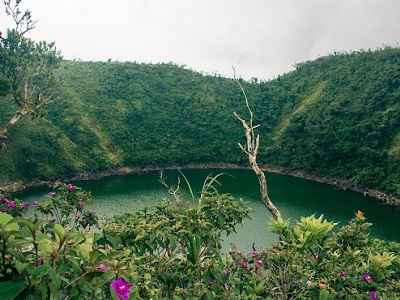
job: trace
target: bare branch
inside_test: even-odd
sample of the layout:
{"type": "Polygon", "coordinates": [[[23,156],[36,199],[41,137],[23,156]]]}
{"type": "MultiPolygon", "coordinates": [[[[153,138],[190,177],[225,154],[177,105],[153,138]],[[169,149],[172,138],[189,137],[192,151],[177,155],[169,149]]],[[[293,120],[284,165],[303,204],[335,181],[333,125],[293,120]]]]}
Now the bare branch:
{"type": "Polygon", "coordinates": [[[263,171],[259,167],[257,163],[257,155],[259,147],[260,139],[259,135],[255,136],[254,130],[260,126],[258,125],[253,125],[253,113],[250,107],[248,99],[244,89],[240,81],[236,77],[235,69],[236,68],[232,67],[234,71],[234,78],[240,89],[244,97],[249,114],[250,115],[249,124],[234,111],[234,115],[241,123],[245,130],[246,141],[247,145],[247,151],[239,142],[239,146],[243,152],[247,154],[249,161],[250,165],[255,173],[259,181],[260,191],[262,200],[267,209],[271,212],[275,220],[278,220],[281,216],[280,212],[275,206],[270,199],[268,195],[267,183],[265,175],[263,171]]]}
{"type": "Polygon", "coordinates": [[[160,174],[159,181],[165,188],[167,188],[169,194],[170,194],[174,197],[176,201],[181,201],[181,200],[178,193],[180,188],[180,177],[178,177],[177,181],[177,187],[175,188],[172,187],[167,184],[165,180],[163,170],[160,170],[160,174]]]}
{"type": "Polygon", "coordinates": [[[35,28],[35,24],[38,22],[32,19],[31,12],[30,10],[26,10],[22,13],[20,9],[19,8],[20,1],[16,1],[16,3],[15,4],[11,4],[11,0],[3,0],[3,2],[6,8],[6,14],[12,17],[16,26],[16,28],[15,29],[23,35],[27,32],[35,28]]]}

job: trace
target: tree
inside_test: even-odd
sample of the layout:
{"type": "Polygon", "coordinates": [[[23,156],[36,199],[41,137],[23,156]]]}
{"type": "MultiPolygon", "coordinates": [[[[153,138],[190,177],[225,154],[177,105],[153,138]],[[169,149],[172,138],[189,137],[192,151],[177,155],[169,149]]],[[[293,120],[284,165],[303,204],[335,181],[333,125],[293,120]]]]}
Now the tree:
{"type": "Polygon", "coordinates": [[[44,41],[36,42],[29,38],[25,37],[26,33],[35,28],[36,21],[32,19],[30,10],[21,13],[20,6],[21,0],[15,0],[15,3],[11,3],[11,0],[3,0],[7,15],[13,18],[15,25],[15,29],[8,29],[5,37],[0,33],[0,96],[2,100],[11,97],[16,107],[16,112],[5,125],[1,125],[0,130],[0,147],[4,149],[8,131],[12,127],[22,118],[29,113],[34,118],[42,117],[45,113],[43,106],[51,103],[55,101],[54,93],[58,84],[58,80],[53,71],[58,68],[62,60],[61,54],[56,48],[54,42],[48,43],[44,41]]]}
{"type": "MultiPolygon", "coordinates": [[[[234,111],[234,116],[241,122],[245,130],[246,141],[247,147],[245,147],[239,143],[241,150],[248,155],[249,161],[251,167],[255,173],[259,181],[260,190],[261,196],[262,201],[266,207],[271,213],[276,221],[281,218],[281,214],[269,198],[268,193],[267,183],[265,175],[258,165],[257,161],[257,157],[259,146],[259,135],[255,136],[254,129],[258,128],[261,125],[253,125],[253,113],[250,107],[248,99],[244,89],[240,81],[236,79],[236,76],[234,76],[237,83],[244,97],[249,114],[250,115],[249,124],[234,111]]],[[[235,68],[233,68],[234,74],[235,72],[235,68]]]]}

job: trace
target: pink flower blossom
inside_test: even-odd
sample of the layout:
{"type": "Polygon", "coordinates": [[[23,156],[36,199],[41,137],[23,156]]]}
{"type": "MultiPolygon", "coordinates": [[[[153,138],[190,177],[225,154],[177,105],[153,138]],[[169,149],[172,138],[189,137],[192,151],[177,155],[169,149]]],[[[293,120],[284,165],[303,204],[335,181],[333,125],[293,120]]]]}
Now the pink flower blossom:
{"type": "Polygon", "coordinates": [[[79,201],[81,202],[78,202],[78,206],[81,207],[83,207],[83,202],[79,201]]]}
{"type": "Polygon", "coordinates": [[[55,223],[56,222],[56,218],[54,218],[50,220],[51,223],[55,223]]]}
{"type": "Polygon", "coordinates": [[[257,266],[264,267],[264,263],[260,260],[255,260],[255,263],[257,266]]]}
{"type": "Polygon", "coordinates": [[[130,288],[131,288],[130,284],[123,279],[121,278],[119,278],[111,283],[110,286],[113,288],[117,295],[117,298],[115,299],[119,300],[121,296],[124,299],[128,299],[130,292],[130,288]]]}
{"type": "Polygon", "coordinates": [[[372,300],[377,300],[376,293],[376,291],[371,291],[369,294],[372,300]]]}
{"type": "Polygon", "coordinates": [[[79,220],[81,217],[81,215],[77,215],[77,217],[75,217],[79,220]]]}
{"type": "Polygon", "coordinates": [[[48,195],[52,197],[55,197],[56,196],[56,192],[52,192],[54,191],[51,192],[50,191],[48,195]]]}
{"type": "Polygon", "coordinates": [[[22,202],[21,204],[25,207],[26,211],[28,211],[29,205],[27,202],[22,202]]]}
{"type": "Polygon", "coordinates": [[[93,209],[91,212],[94,217],[96,214],[96,213],[93,209]]]}
{"type": "Polygon", "coordinates": [[[36,202],[35,200],[33,203],[33,206],[37,206],[38,204],[37,200],[36,202]]]}
{"type": "Polygon", "coordinates": [[[317,253],[313,253],[313,256],[316,261],[317,259],[318,261],[319,257],[317,253]]]}
{"type": "Polygon", "coordinates": [[[227,269],[223,269],[223,271],[222,271],[224,275],[228,274],[228,270],[227,269]]]}
{"type": "Polygon", "coordinates": [[[4,213],[8,211],[7,208],[3,207],[5,208],[2,208],[2,212],[4,213]]]}
{"type": "Polygon", "coordinates": [[[252,256],[256,256],[257,255],[257,251],[252,251],[252,256]]]}
{"type": "Polygon", "coordinates": [[[8,198],[4,198],[3,201],[8,204],[9,202],[8,198]]]}
{"type": "Polygon", "coordinates": [[[209,284],[211,285],[217,282],[217,280],[215,279],[211,279],[213,280],[210,280],[209,284]]]}
{"type": "Polygon", "coordinates": [[[70,184],[67,185],[69,191],[72,192],[74,191],[74,185],[70,183],[70,184]]]}
{"type": "Polygon", "coordinates": [[[10,203],[9,201],[9,205],[11,208],[15,208],[15,203],[16,202],[12,201],[10,203]]]}
{"type": "Polygon", "coordinates": [[[248,263],[246,262],[244,263],[243,264],[243,268],[247,270],[249,267],[248,263]]]}
{"type": "Polygon", "coordinates": [[[100,264],[98,268],[102,271],[105,272],[107,272],[109,270],[107,266],[104,264],[100,264]]]}
{"type": "Polygon", "coordinates": [[[311,280],[308,279],[306,283],[309,287],[311,284],[311,280]]]}
{"type": "Polygon", "coordinates": [[[364,275],[364,278],[368,281],[372,281],[373,280],[371,276],[367,273],[364,275]]]}

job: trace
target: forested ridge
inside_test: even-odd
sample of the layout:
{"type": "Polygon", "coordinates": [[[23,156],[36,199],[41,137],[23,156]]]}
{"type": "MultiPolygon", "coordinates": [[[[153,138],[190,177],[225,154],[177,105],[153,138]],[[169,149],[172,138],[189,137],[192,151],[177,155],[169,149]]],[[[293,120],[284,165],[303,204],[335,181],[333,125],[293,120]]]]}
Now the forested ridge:
{"type": "MultiPolygon", "coordinates": [[[[139,166],[221,162],[246,164],[247,160],[236,144],[244,140],[242,128],[233,115],[235,111],[245,117],[247,112],[242,94],[235,81],[216,75],[205,75],[174,64],[145,64],[129,62],[98,62],[64,61],[57,72],[63,82],[58,91],[61,99],[50,105],[46,116],[32,121],[24,120],[9,132],[6,149],[1,151],[0,170],[0,181],[64,178],[81,173],[91,173],[124,166],[139,166]]],[[[250,82],[241,81],[254,112],[255,123],[260,125],[261,147],[258,161],[262,164],[347,180],[364,187],[378,189],[400,195],[400,49],[387,47],[381,50],[334,54],[296,65],[296,69],[273,80],[262,82],[255,79],[250,82]]],[[[4,123],[14,112],[3,105],[0,109],[0,121],[4,123]]]]}

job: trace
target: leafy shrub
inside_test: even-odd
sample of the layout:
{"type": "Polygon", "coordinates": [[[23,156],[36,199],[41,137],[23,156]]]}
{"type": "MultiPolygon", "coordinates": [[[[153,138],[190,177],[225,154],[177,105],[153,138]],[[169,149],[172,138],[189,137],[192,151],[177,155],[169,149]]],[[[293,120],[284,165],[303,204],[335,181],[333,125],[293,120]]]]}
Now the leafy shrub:
{"type": "Polygon", "coordinates": [[[272,229],[279,235],[280,240],[263,251],[243,253],[232,244],[230,253],[221,254],[221,236],[235,232],[235,226],[247,218],[250,211],[243,200],[236,201],[229,194],[219,194],[214,185],[216,178],[208,177],[199,198],[186,201],[180,199],[128,214],[98,221],[90,205],[92,198],[90,194],[71,184],[57,183],[46,198],[34,204],[35,213],[33,217],[23,216],[28,208],[21,200],[3,200],[2,206],[8,210],[0,214],[0,291],[3,299],[273,299],[398,299],[400,295],[400,261],[399,256],[400,244],[368,238],[369,223],[361,212],[357,212],[354,219],[335,234],[331,232],[336,224],[316,216],[304,217],[293,226],[284,220],[271,221],[272,229]]]}

